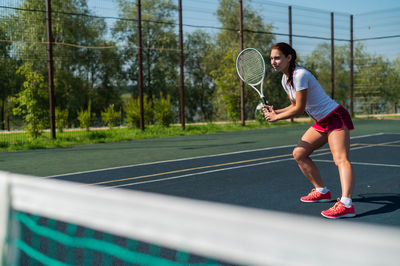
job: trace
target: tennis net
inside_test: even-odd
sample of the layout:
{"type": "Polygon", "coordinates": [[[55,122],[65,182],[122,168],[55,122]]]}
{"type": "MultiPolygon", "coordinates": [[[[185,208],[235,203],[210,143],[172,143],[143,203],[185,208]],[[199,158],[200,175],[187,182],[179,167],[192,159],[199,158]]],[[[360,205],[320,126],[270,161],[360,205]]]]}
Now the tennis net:
{"type": "Polygon", "coordinates": [[[186,199],[143,192],[83,186],[69,182],[45,179],[0,172],[0,249],[2,253],[2,265],[181,265],[321,265],[321,258],[324,265],[398,265],[400,250],[400,230],[389,227],[384,227],[340,221],[340,223],[314,218],[186,199]]]}

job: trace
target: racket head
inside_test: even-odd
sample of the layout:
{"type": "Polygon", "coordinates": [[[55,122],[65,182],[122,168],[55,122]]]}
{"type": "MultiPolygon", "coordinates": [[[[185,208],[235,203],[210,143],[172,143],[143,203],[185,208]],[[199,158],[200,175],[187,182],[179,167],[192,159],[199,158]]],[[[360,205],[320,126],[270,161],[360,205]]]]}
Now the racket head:
{"type": "Polygon", "coordinates": [[[261,53],[257,49],[253,48],[247,48],[242,51],[238,54],[236,61],[236,69],[239,76],[245,83],[255,86],[263,82],[265,75],[265,62],[263,57],[261,53]]]}

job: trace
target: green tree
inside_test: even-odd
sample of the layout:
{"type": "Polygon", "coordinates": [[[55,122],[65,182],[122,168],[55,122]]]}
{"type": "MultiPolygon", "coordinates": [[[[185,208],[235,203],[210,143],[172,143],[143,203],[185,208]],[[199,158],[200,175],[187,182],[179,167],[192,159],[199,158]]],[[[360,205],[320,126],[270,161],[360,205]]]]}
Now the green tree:
{"type": "MultiPolygon", "coordinates": [[[[321,43],[315,48],[310,56],[307,56],[299,62],[300,65],[304,64],[304,66],[312,72],[316,77],[321,85],[330,97],[332,93],[331,88],[331,48],[329,43],[321,43]]],[[[335,86],[334,97],[337,102],[348,108],[349,108],[350,86],[350,54],[349,45],[338,46],[335,46],[335,86]]]]}
{"type": "Polygon", "coordinates": [[[389,108],[392,109],[396,101],[396,96],[400,93],[395,89],[399,86],[395,84],[398,76],[398,72],[396,72],[395,64],[384,57],[371,54],[367,52],[364,46],[360,44],[357,46],[355,56],[355,63],[354,86],[355,90],[354,94],[358,109],[355,112],[371,114],[377,113],[388,112],[389,108]],[[392,104],[392,108],[388,107],[392,104]]]}
{"type": "MultiPolygon", "coordinates": [[[[16,73],[19,64],[18,61],[12,58],[12,46],[10,42],[0,42],[0,64],[1,68],[0,75],[0,129],[5,130],[7,122],[12,114],[13,113],[8,111],[10,110],[12,105],[10,101],[9,102],[10,97],[17,93],[22,83],[22,77],[16,73]]],[[[0,23],[0,39],[5,40],[9,39],[8,24],[5,20],[0,23]]]]}
{"type": "Polygon", "coordinates": [[[25,80],[23,83],[23,88],[13,99],[16,105],[13,111],[14,114],[23,117],[25,124],[25,129],[31,138],[36,138],[41,135],[42,130],[46,127],[47,116],[48,112],[45,103],[48,95],[47,88],[42,75],[33,71],[31,64],[26,63],[18,69],[17,73],[24,76],[25,80]]]}
{"type": "MultiPolygon", "coordinates": [[[[125,73],[121,70],[124,64],[122,61],[122,57],[118,50],[112,49],[100,49],[96,51],[96,55],[92,57],[93,59],[88,66],[89,72],[88,74],[91,78],[89,86],[94,89],[94,95],[92,99],[96,106],[93,110],[96,114],[113,104],[116,109],[122,108],[122,103],[120,95],[122,90],[127,87],[125,73]]],[[[114,42],[108,41],[104,44],[110,46],[114,45],[114,42]]]]}
{"type": "Polygon", "coordinates": [[[214,105],[217,116],[216,118],[222,120],[228,119],[234,121],[240,120],[240,100],[239,79],[236,72],[235,62],[237,51],[236,49],[232,48],[229,52],[225,52],[225,57],[221,60],[220,65],[217,69],[211,72],[215,79],[217,90],[214,96],[214,105]]]}
{"type": "Polygon", "coordinates": [[[184,58],[185,72],[185,108],[186,116],[190,122],[196,120],[205,121],[213,121],[213,97],[215,90],[215,85],[213,77],[210,73],[215,67],[211,56],[215,46],[213,41],[210,35],[203,31],[198,30],[188,34],[187,35],[184,46],[186,51],[191,51],[186,53],[184,58]]]}
{"type": "Polygon", "coordinates": [[[385,83],[384,95],[385,95],[384,99],[390,105],[388,112],[391,113],[396,113],[398,112],[400,97],[400,56],[398,56],[394,61],[393,59],[393,63],[389,63],[389,66],[391,66],[387,79],[385,83]]]}
{"type": "MultiPolygon", "coordinates": [[[[396,65],[396,60],[390,61],[380,56],[373,55],[367,52],[365,47],[359,42],[355,48],[354,59],[354,97],[356,112],[361,113],[377,113],[382,112],[395,111],[400,96],[399,81],[400,66],[396,65]]],[[[350,53],[348,44],[341,46],[335,46],[335,100],[348,108],[350,103],[350,53]]],[[[326,92],[331,96],[331,72],[330,45],[326,43],[322,43],[316,47],[310,56],[304,58],[300,63],[313,72],[326,92]]]]}
{"type": "Polygon", "coordinates": [[[380,97],[385,95],[385,84],[389,74],[389,68],[388,63],[384,61],[381,57],[370,57],[363,62],[362,66],[359,66],[359,72],[357,76],[357,83],[358,95],[361,95],[364,100],[364,104],[362,105],[362,109],[364,113],[370,113],[368,114],[379,113],[384,111],[384,104],[380,103],[379,100],[380,97]]]}
{"type": "MultiPolygon", "coordinates": [[[[254,47],[258,49],[263,53],[269,53],[269,49],[274,38],[274,37],[271,33],[274,26],[270,23],[265,23],[262,16],[258,12],[258,11],[251,6],[252,0],[248,1],[245,1],[243,7],[244,47],[254,47]]],[[[229,49],[234,47],[238,49],[239,45],[239,36],[238,32],[239,28],[238,7],[238,1],[234,0],[220,0],[219,6],[217,12],[217,17],[221,24],[223,29],[217,33],[217,42],[218,48],[222,50],[229,49]]]]}
{"type": "MultiPolygon", "coordinates": [[[[160,91],[166,94],[171,94],[172,102],[178,102],[178,98],[179,94],[177,88],[178,73],[177,71],[178,63],[177,38],[174,24],[176,20],[175,16],[176,8],[172,0],[150,0],[146,1],[142,1],[142,35],[143,57],[143,82],[144,92],[150,97],[150,101],[153,102],[152,95],[159,95],[160,91]]],[[[137,12],[136,5],[131,1],[125,0],[118,0],[120,17],[125,18],[116,22],[112,32],[115,39],[127,44],[137,44],[137,29],[135,20],[137,12]]],[[[125,49],[122,54],[125,63],[127,76],[128,80],[134,83],[135,89],[133,94],[136,98],[138,94],[137,85],[137,49],[125,49]]]]}
{"type": "MultiPolygon", "coordinates": [[[[66,69],[75,71],[79,69],[83,61],[87,60],[85,55],[87,49],[68,46],[64,44],[92,45],[95,40],[102,37],[101,29],[105,27],[104,20],[95,19],[90,16],[86,0],[67,0],[65,1],[53,1],[52,4],[52,25],[53,39],[58,44],[54,46],[55,64],[55,70],[66,69]],[[70,15],[72,14],[86,14],[84,15],[70,15]]],[[[47,57],[46,30],[46,1],[24,0],[18,10],[9,17],[11,21],[9,30],[12,39],[25,40],[16,47],[19,55],[23,56],[30,55],[32,59],[38,59],[33,63],[33,68],[43,73],[47,73],[47,64],[43,64],[40,60],[47,57]]]]}
{"type": "MultiPolygon", "coordinates": [[[[239,52],[239,36],[237,33],[239,28],[238,11],[238,1],[232,0],[221,0],[217,12],[217,17],[221,24],[223,29],[217,35],[217,39],[216,44],[217,48],[213,56],[216,68],[212,73],[216,79],[216,100],[214,108],[218,112],[217,117],[225,117],[224,111],[228,111],[230,119],[236,119],[237,115],[237,107],[240,111],[240,88],[238,79],[233,79],[237,75],[234,67],[236,57],[239,52]],[[230,92],[228,97],[225,92],[230,92]],[[232,66],[226,66],[229,62],[232,66]],[[225,107],[220,105],[226,105],[225,107]]],[[[251,6],[251,2],[247,1],[243,8],[244,42],[244,47],[254,47],[258,49],[268,58],[269,48],[274,38],[271,33],[273,24],[265,23],[261,15],[251,6]]],[[[260,103],[260,99],[253,89],[246,86],[244,98],[245,100],[245,113],[247,119],[253,119],[256,106],[260,103]]],[[[279,103],[273,98],[269,98],[270,103],[279,103]]],[[[267,78],[271,71],[268,67],[267,78]]]]}
{"type": "MultiPolygon", "coordinates": [[[[89,101],[93,102],[94,110],[98,113],[111,103],[120,104],[119,95],[120,83],[116,82],[119,78],[121,65],[120,57],[114,49],[96,49],[87,47],[107,46],[111,47],[116,44],[112,41],[106,41],[107,27],[104,19],[93,16],[87,5],[87,0],[52,1],[52,29],[55,45],[53,45],[55,79],[57,80],[55,89],[56,103],[60,108],[68,110],[72,119],[76,119],[78,111],[89,101]]],[[[46,25],[45,1],[24,0],[18,10],[9,15],[9,37],[16,40],[25,40],[14,46],[16,57],[24,60],[28,57],[33,62],[32,66],[34,70],[46,77],[47,76],[46,25]]]]}

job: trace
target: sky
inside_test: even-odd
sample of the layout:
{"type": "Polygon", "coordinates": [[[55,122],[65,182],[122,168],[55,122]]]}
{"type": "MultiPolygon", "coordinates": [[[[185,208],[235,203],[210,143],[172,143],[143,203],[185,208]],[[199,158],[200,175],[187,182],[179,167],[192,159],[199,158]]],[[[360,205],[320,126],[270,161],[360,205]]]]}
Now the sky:
{"type": "MultiPolygon", "coordinates": [[[[378,10],[400,7],[400,2],[397,0],[338,0],[277,0],[274,2],[296,6],[300,6],[312,8],[321,9],[333,12],[341,12],[353,14],[357,14],[375,11],[378,10]]],[[[100,2],[100,3],[104,4],[107,2],[117,2],[114,0],[88,0],[89,5],[95,5],[100,2]]],[[[203,0],[198,1],[199,6],[204,5],[203,0]]],[[[263,0],[252,0],[258,2],[263,2],[263,0]]],[[[211,1],[204,1],[205,3],[209,4],[211,1]]],[[[216,5],[220,1],[215,0],[216,5]]],[[[185,4],[185,0],[182,0],[184,6],[185,4]]],[[[270,2],[269,0],[265,2],[270,2]]]]}
{"type": "MultiPolygon", "coordinates": [[[[300,6],[319,9],[327,10],[333,12],[341,12],[353,14],[357,14],[371,12],[378,10],[396,8],[400,8],[400,2],[397,0],[342,0],[279,0],[278,2],[285,4],[296,6],[300,6]]],[[[259,1],[263,0],[256,0],[259,1]]]]}
{"type": "MultiPolygon", "coordinates": [[[[400,15],[400,0],[395,0],[250,0],[254,7],[259,7],[263,18],[274,23],[274,32],[281,33],[288,33],[287,5],[293,6],[293,33],[299,35],[313,35],[330,39],[330,12],[335,12],[335,38],[342,39],[349,39],[350,14],[355,15],[354,22],[354,38],[359,39],[375,37],[399,35],[400,15]],[[387,12],[377,12],[375,11],[390,10],[387,12]]],[[[189,32],[198,29],[189,25],[204,26],[209,33],[214,33],[219,30],[212,28],[220,26],[215,14],[220,0],[182,0],[184,31],[189,32]]],[[[90,8],[98,15],[112,17],[118,17],[117,10],[117,0],[87,0],[90,8]]],[[[393,56],[400,54],[399,37],[375,41],[368,41],[367,46],[373,51],[389,53],[393,56]]],[[[310,54],[319,41],[314,39],[294,38],[294,45],[304,53],[310,54]]],[[[278,35],[276,41],[286,41],[287,37],[278,35]]],[[[108,19],[108,23],[114,23],[116,19],[108,19]]],[[[171,0],[177,4],[179,0],[171,0]]],[[[137,0],[130,0],[134,4],[137,0]]],[[[341,46],[344,42],[338,42],[341,46]]],[[[246,4],[247,0],[242,0],[246,4]]]]}

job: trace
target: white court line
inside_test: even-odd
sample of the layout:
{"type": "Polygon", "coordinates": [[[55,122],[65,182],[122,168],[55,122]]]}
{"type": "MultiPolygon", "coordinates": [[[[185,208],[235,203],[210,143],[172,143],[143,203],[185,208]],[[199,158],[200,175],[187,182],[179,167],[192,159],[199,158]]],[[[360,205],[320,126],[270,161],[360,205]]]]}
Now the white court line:
{"type": "Polygon", "coordinates": [[[277,149],[286,148],[295,146],[295,143],[290,145],[277,146],[273,147],[263,148],[251,150],[240,151],[211,155],[207,155],[194,157],[190,157],[178,159],[176,159],[161,161],[145,163],[131,165],[108,168],[92,170],[77,172],[70,173],[57,175],[42,177],[45,178],[51,178],[55,177],[64,176],[74,175],[88,173],[99,172],[111,170],[121,169],[134,167],[165,163],[174,162],[184,161],[189,160],[206,158],[223,156],[236,154],[253,152],[277,149]]]}
{"type": "MultiPolygon", "coordinates": [[[[400,140],[396,140],[398,141],[393,141],[384,143],[374,144],[359,146],[351,148],[349,149],[352,150],[357,150],[371,147],[375,147],[379,145],[386,145],[390,144],[399,143],[400,141],[400,140]]],[[[331,152],[329,151],[327,152],[315,154],[313,154],[309,157],[315,157],[317,156],[331,154],[331,152]]]]}
{"type": "MultiPolygon", "coordinates": [[[[288,158],[282,159],[277,160],[258,163],[232,167],[225,168],[194,173],[176,176],[145,181],[137,182],[133,182],[120,185],[112,186],[107,186],[103,188],[105,189],[118,188],[122,187],[131,186],[150,183],[160,182],[182,178],[196,175],[200,175],[214,173],[224,171],[232,170],[241,168],[257,166],[275,163],[279,163],[285,161],[294,160],[294,158],[288,158]]],[[[351,150],[358,150],[376,146],[376,144],[371,144],[373,145],[360,146],[349,149],[351,150]]],[[[330,150],[329,152],[325,152],[314,154],[310,157],[314,157],[318,156],[331,154],[330,150]]],[[[400,140],[396,140],[398,141],[393,141],[379,144],[382,145],[396,143],[400,142],[400,140]]],[[[313,161],[330,162],[334,162],[331,160],[317,160],[319,159],[313,161]]],[[[372,165],[374,164],[365,163],[364,164],[368,165],[372,165]]],[[[381,166],[380,164],[376,164],[376,166],[381,166]]],[[[364,163],[354,163],[355,164],[362,164],[364,163]]],[[[400,167],[400,166],[391,166],[394,167],[400,167]]],[[[389,165],[384,165],[387,166],[389,165]]]]}
{"type": "MultiPolygon", "coordinates": [[[[400,165],[386,164],[367,163],[361,162],[355,162],[351,161],[351,164],[354,165],[361,165],[372,166],[387,167],[391,167],[400,168],[400,165]]],[[[319,162],[333,163],[335,161],[331,160],[322,160],[316,159],[312,161],[319,162]]]]}
{"type": "Polygon", "coordinates": [[[219,169],[206,171],[202,172],[188,174],[159,179],[155,180],[151,180],[138,182],[124,184],[120,185],[112,186],[107,186],[101,187],[105,189],[117,188],[142,184],[158,182],[171,180],[178,179],[191,176],[194,176],[206,174],[219,172],[224,171],[233,170],[243,168],[268,164],[286,161],[293,160],[295,159],[291,158],[286,158],[288,159],[283,159],[265,162],[247,165],[238,166],[219,169]]]}
{"type": "MultiPolygon", "coordinates": [[[[229,155],[261,151],[271,150],[292,147],[294,147],[298,144],[290,144],[292,145],[287,145],[271,147],[257,149],[225,153],[218,154],[184,158],[180,159],[176,159],[161,161],[145,163],[122,166],[107,168],[99,169],[84,171],[68,173],[43,177],[41,178],[51,178],[63,176],[68,176],[81,174],[99,172],[111,170],[121,169],[134,167],[165,163],[183,161],[196,159],[209,158],[229,155]]],[[[375,133],[371,134],[351,137],[351,139],[363,138],[368,137],[388,134],[386,133],[375,133]]]]}

